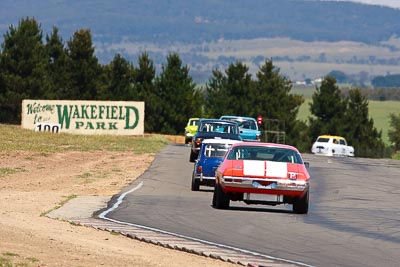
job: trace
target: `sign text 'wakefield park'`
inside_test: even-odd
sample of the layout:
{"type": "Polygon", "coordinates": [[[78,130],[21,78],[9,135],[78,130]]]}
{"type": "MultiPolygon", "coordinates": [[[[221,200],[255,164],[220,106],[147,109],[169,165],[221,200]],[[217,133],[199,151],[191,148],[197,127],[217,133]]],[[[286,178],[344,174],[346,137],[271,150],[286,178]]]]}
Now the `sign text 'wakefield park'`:
{"type": "Polygon", "coordinates": [[[57,100],[23,100],[22,105],[22,120],[21,124],[23,128],[42,131],[49,129],[49,131],[70,133],[77,134],[103,134],[126,135],[144,135],[144,102],[110,101],[79,101],[57,100]]]}

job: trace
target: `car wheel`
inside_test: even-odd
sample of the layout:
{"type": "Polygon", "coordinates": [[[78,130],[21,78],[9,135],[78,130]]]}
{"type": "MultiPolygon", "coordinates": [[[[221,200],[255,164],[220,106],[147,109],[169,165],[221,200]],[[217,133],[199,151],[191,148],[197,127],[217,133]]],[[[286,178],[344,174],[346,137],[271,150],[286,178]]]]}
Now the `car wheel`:
{"type": "Polygon", "coordinates": [[[215,184],[214,189],[212,201],[212,206],[215,207],[216,207],[216,189],[217,191],[216,186],[215,184]]]}
{"type": "Polygon", "coordinates": [[[307,192],[302,198],[298,198],[294,200],[293,205],[293,212],[297,213],[298,214],[306,214],[308,213],[309,201],[309,193],[307,190],[307,192]]]}
{"type": "Polygon", "coordinates": [[[194,191],[199,191],[200,187],[200,183],[199,179],[195,179],[194,171],[192,175],[192,179],[191,190],[194,191]]]}
{"type": "Polygon", "coordinates": [[[218,209],[225,209],[229,208],[229,204],[230,200],[229,198],[222,189],[220,185],[218,184],[217,183],[215,188],[216,192],[215,207],[218,209]]]}
{"type": "Polygon", "coordinates": [[[196,158],[197,155],[193,152],[193,151],[192,149],[190,153],[190,157],[189,161],[191,162],[195,162],[196,158]]]}

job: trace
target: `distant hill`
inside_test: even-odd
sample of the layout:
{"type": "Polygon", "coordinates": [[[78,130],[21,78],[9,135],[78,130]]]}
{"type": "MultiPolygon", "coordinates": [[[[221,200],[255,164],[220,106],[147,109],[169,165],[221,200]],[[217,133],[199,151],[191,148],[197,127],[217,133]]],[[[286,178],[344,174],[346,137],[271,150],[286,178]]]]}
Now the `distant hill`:
{"type": "Polygon", "coordinates": [[[90,28],[97,39],[107,42],[119,40],[126,38],[137,41],[146,41],[159,43],[170,42],[186,42],[193,43],[216,40],[222,37],[231,40],[244,39],[285,37],[309,42],[316,41],[327,41],[332,42],[344,40],[371,44],[386,40],[395,35],[400,36],[400,10],[386,7],[367,5],[352,2],[288,0],[201,0],[121,0],[117,1],[101,0],[86,1],[78,0],[42,0],[38,1],[24,0],[2,0],[0,4],[0,31],[5,31],[10,23],[16,24],[20,18],[27,16],[33,16],[41,22],[47,32],[54,25],[61,29],[67,36],[71,36],[74,31],[81,28],[90,28]]]}
{"type": "MultiPolygon", "coordinates": [[[[349,41],[381,47],[383,42],[400,35],[400,10],[387,7],[367,5],[351,2],[292,0],[181,0],[94,0],[90,1],[74,0],[42,0],[38,1],[24,0],[0,0],[0,31],[3,35],[9,28],[10,24],[17,26],[20,19],[26,17],[34,17],[42,26],[44,33],[50,33],[52,27],[56,25],[66,42],[78,29],[87,28],[91,29],[93,40],[97,48],[96,52],[101,61],[108,62],[116,52],[129,56],[135,56],[139,53],[130,51],[132,42],[140,44],[140,51],[146,50],[152,53],[156,62],[161,62],[165,53],[159,50],[174,44],[195,45],[207,44],[224,40],[245,40],[281,38],[306,42],[330,42],[349,41]]],[[[198,46],[196,52],[186,52],[182,55],[190,65],[205,64],[213,57],[209,54],[200,53],[198,46]]],[[[237,55],[223,57],[224,61],[243,59],[251,62],[257,55],[247,58],[237,55]]],[[[385,48],[395,51],[400,50],[397,46],[386,43],[385,48]]],[[[212,64],[221,62],[214,58],[212,64]]],[[[285,58],[286,54],[281,54],[279,58],[285,58]]],[[[303,60],[308,54],[301,54],[303,60]]],[[[268,57],[265,53],[257,56],[268,57]]],[[[203,72],[202,68],[198,66],[198,71],[203,72]]]]}

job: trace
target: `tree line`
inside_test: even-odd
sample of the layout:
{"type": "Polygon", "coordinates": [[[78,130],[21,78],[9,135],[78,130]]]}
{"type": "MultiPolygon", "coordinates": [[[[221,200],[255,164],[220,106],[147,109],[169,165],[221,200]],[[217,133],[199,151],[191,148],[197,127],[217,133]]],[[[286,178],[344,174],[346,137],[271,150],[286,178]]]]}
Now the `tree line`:
{"type": "Polygon", "coordinates": [[[335,78],[338,83],[343,84],[350,84],[363,88],[363,93],[371,100],[400,100],[400,74],[389,74],[384,76],[380,75],[375,77],[370,80],[367,72],[361,72],[355,75],[348,75],[341,71],[334,70],[326,74],[335,78]],[[371,84],[374,89],[368,91],[368,85],[369,79],[371,84]]]}
{"type": "MultiPolygon", "coordinates": [[[[306,122],[296,119],[299,109],[304,100],[302,96],[291,93],[292,85],[291,81],[282,76],[271,60],[266,60],[260,67],[254,80],[247,66],[241,62],[232,63],[224,71],[215,69],[205,86],[197,86],[189,74],[189,67],[183,64],[178,53],[169,54],[158,74],[152,59],[145,51],[138,57],[136,66],[117,53],[110,63],[101,65],[96,57],[90,30],[86,29],[77,30],[68,41],[64,43],[55,26],[50,34],[43,36],[40,26],[35,19],[25,18],[20,21],[17,27],[10,26],[9,31],[5,34],[0,53],[0,122],[19,124],[21,119],[21,104],[23,99],[96,100],[121,101],[145,101],[145,133],[183,134],[183,130],[189,117],[218,117],[222,115],[233,115],[270,118],[284,122],[285,139],[286,143],[296,146],[302,151],[309,151],[312,143],[319,134],[343,135],[355,148],[357,156],[372,157],[389,156],[390,150],[382,143],[381,132],[377,131],[368,115],[368,102],[358,89],[351,89],[347,97],[342,97],[334,77],[327,76],[314,94],[310,108],[313,116],[306,122]]],[[[393,114],[393,142],[399,139],[399,115],[393,114]]]]}

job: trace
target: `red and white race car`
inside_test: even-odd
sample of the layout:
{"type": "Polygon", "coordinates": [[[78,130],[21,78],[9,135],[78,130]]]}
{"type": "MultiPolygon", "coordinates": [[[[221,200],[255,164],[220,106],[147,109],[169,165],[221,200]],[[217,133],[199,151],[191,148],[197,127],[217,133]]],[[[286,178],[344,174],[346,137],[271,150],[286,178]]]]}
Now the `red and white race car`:
{"type": "Polygon", "coordinates": [[[309,202],[310,176],[307,170],[308,163],[304,163],[300,153],[295,147],[286,145],[271,143],[247,142],[239,142],[231,146],[224,159],[216,171],[216,181],[212,203],[215,208],[220,209],[225,209],[229,208],[230,201],[242,201],[248,204],[264,204],[268,205],[289,204],[293,204],[293,212],[304,214],[308,213],[309,202]]]}

